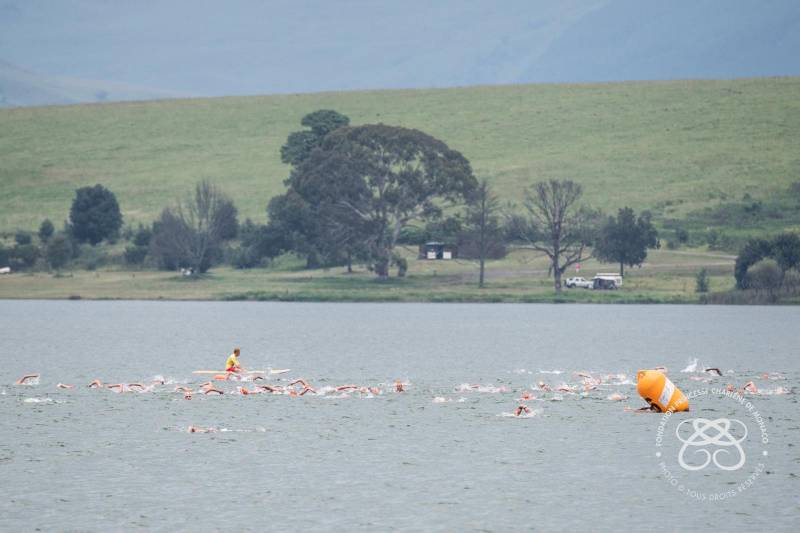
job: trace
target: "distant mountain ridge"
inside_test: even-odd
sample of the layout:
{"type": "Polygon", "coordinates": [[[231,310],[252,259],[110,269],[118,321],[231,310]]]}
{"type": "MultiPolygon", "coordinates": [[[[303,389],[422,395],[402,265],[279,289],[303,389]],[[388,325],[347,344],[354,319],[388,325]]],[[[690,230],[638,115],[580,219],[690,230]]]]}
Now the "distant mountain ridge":
{"type": "Polygon", "coordinates": [[[106,81],[86,80],[46,76],[25,70],[0,60],[0,107],[35,106],[133,100],[147,100],[191,96],[175,92],[137,87],[125,84],[106,81]]]}
{"type": "Polygon", "coordinates": [[[635,0],[458,0],[389,2],[308,0],[304,2],[239,0],[221,3],[208,0],[153,0],[127,3],[96,0],[65,0],[45,3],[7,0],[0,5],[0,61],[0,90],[6,106],[156,98],[186,95],[209,96],[526,83],[774,76],[800,75],[800,2],[793,0],[677,0],[670,2],[635,0]]]}

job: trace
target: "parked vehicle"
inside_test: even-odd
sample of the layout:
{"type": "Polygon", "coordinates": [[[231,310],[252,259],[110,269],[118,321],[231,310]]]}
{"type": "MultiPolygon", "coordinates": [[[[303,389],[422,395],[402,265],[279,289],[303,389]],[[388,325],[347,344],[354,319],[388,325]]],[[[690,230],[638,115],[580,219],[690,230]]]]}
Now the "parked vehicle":
{"type": "Polygon", "coordinates": [[[580,288],[589,289],[593,287],[593,282],[586,279],[582,277],[572,277],[566,280],[566,288],[580,288]]]}
{"type": "Polygon", "coordinates": [[[621,287],[622,283],[622,276],[615,273],[599,273],[592,279],[592,288],[596,290],[615,290],[621,287]]]}

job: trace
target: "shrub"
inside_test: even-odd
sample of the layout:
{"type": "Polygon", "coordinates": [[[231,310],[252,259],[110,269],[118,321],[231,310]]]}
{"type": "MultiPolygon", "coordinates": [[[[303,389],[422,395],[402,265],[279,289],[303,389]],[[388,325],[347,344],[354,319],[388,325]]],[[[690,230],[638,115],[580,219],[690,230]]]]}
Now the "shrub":
{"type": "Polygon", "coordinates": [[[132,265],[141,265],[144,261],[146,257],[148,252],[148,246],[133,245],[129,245],[125,247],[124,255],[124,259],[127,264],[132,265]]]}
{"type": "Polygon", "coordinates": [[[0,268],[9,266],[10,250],[6,249],[1,243],[0,245],[0,268]]]}
{"type": "Polygon", "coordinates": [[[38,235],[41,242],[46,243],[53,235],[55,230],[53,223],[49,219],[45,219],[41,224],[38,231],[38,235]]]}
{"type": "Polygon", "coordinates": [[[77,246],[79,250],[78,256],[75,262],[76,267],[92,271],[109,263],[109,258],[107,250],[105,247],[97,247],[85,244],[77,246]]]}
{"type": "Polygon", "coordinates": [[[20,231],[15,234],[15,242],[19,245],[29,245],[32,241],[32,237],[30,233],[20,231]]]}
{"type": "Polygon", "coordinates": [[[689,233],[687,229],[681,228],[676,228],[675,231],[676,240],[682,244],[686,244],[689,239],[689,233]]]}
{"type": "Polygon", "coordinates": [[[735,264],[734,274],[738,288],[742,289],[747,288],[747,274],[750,267],[771,254],[771,247],[770,242],[764,239],[756,238],[750,239],[740,251],[735,264]]]}
{"type": "Polygon", "coordinates": [[[254,262],[253,266],[260,264],[262,258],[272,259],[284,252],[288,245],[286,237],[278,228],[268,225],[256,225],[248,220],[242,227],[240,232],[241,238],[242,248],[248,248],[254,262]]]}
{"type": "Polygon", "coordinates": [[[408,269],[408,263],[406,259],[402,257],[396,257],[395,262],[398,268],[397,275],[399,277],[405,277],[408,269]]]}
{"type": "Polygon", "coordinates": [[[257,251],[254,247],[249,247],[245,246],[243,247],[237,248],[230,250],[228,254],[229,256],[228,262],[236,268],[239,269],[247,269],[256,267],[261,264],[261,259],[257,251]]]}
{"type": "Polygon", "coordinates": [[[696,293],[704,293],[708,292],[709,288],[709,281],[707,269],[703,268],[698,273],[696,277],[696,293]]]}
{"type": "Polygon", "coordinates": [[[710,249],[714,249],[718,246],[720,239],[720,231],[716,229],[711,229],[706,232],[706,242],[710,249]]]}
{"type": "Polygon", "coordinates": [[[32,268],[40,256],[40,251],[38,247],[32,244],[16,245],[10,252],[9,265],[13,270],[22,270],[32,268]]]}
{"type": "Polygon", "coordinates": [[[70,218],[73,236],[81,243],[86,242],[95,245],[105,239],[113,238],[117,235],[122,223],[122,217],[118,203],[114,194],[99,184],[92,187],[78,188],[70,210],[70,218]]]}
{"type": "Polygon", "coordinates": [[[63,233],[59,233],[52,238],[48,244],[46,251],[46,260],[49,266],[54,269],[60,269],[68,263],[72,257],[72,244],[70,238],[63,233]]]}
{"type": "Polygon", "coordinates": [[[133,236],[133,242],[135,246],[141,247],[145,247],[149,246],[150,242],[153,232],[150,228],[145,227],[140,224],[137,230],[133,236]]]}
{"type": "Polygon", "coordinates": [[[773,291],[780,288],[782,283],[782,273],[780,268],[774,260],[768,259],[764,259],[755,264],[748,269],[746,277],[746,286],[751,289],[760,290],[773,291]]]}
{"type": "Polygon", "coordinates": [[[772,243],[772,257],[783,272],[800,265],[800,236],[793,233],[784,233],[777,236],[772,243]]]}
{"type": "Polygon", "coordinates": [[[783,289],[789,293],[794,294],[800,292],[800,270],[794,268],[789,270],[784,273],[783,282],[783,289]]]}

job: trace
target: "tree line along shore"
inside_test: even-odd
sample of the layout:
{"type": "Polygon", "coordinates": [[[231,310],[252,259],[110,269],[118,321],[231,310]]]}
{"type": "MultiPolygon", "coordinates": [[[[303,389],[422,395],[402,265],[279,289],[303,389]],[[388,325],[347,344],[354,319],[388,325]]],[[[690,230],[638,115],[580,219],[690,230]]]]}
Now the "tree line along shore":
{"type": "Polygon", "coordinates": [[[301,129],[288,134],[278,152],[288,174],[283,191],[261,201],[266,205],[266,223],[240,219],[238,206],[227,193],[227,180],[200,180],[182,195],[166,203],[153,223],[131,223],[112,189],[100,184],[74,189],[68,216],[60,229],[49,219],[41,220],[37,231],[6,232],[0,242],[0,266],[26,275],[5,277],[0,287],[1,297],[146,298],[450,301],[662,301],[729,303],[796,302],[800,276],[797,272],[800,243],[791,223],[800,219],[800,182],[791,181],[784,188],[766,187],[761,195],[746,193],[737,200],[726,194],[711,206],[689,212],[682,218],[666,218],[664,208],[635,210],[627,204],[604,210],[594,205],[597,197],[575,180],[531,177],[519,183],[512,202],[497,193],[499,180],[476,176],[469,159],[440,139],[418,129],[382,124],[350,125],[350,117],[332,109],[320,109],[302,116],[301,129]],[[618,294],[564,290],[564,277],[614,269],[627,274],[618,294]],[[448,248],[445,261],[425,257],[425,244],[448,248]],[[91,289],[91,280],[114,279],[115,289],[91,289]],[[736,223],[739,232],[725,232],[725,225],[736,223]]]}

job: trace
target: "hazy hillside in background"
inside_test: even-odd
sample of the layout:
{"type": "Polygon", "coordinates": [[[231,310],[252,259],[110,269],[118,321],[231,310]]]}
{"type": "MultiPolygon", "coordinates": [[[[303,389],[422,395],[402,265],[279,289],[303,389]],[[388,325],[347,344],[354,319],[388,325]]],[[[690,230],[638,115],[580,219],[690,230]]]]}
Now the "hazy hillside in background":
{"type": "Polygon", "coordinates": [[[187,96],[264,94],[384,88],[442,87],[489,84],[697,78],[726,78],[800,74],[800,3],[795,0],[692,0],[665,3],[634,0],[511,0],[500,2],[466,0],[386,2],[309,0],[305,2],[240,0],[228,2],[189,0],[126,2],[75,0],[48,2],[0,0],[0,105],[10,106],[187,96]]]}
{"type": "Polygon", "coordinates": [[[178,97],[179,93],[142,88],[124,84],[105,81],[75,79],[63,77],[54,77],[39,75],[0,61],[0,107],[8,107],[99,102],[110,100],[139,100],[178,97]]]}

